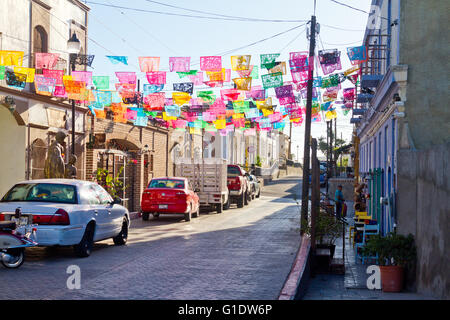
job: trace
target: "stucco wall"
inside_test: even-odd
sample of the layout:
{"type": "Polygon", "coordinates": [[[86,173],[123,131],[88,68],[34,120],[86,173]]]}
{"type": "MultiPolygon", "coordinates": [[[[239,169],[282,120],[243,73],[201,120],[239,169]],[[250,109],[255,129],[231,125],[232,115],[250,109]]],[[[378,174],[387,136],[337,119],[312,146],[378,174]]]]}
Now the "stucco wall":
{"type": "Polygon", "coordinates": [[[417,248],[417,259],[416,284],[418,292],[435,296],[439,298],[450,298],[450,274],[448,249],[450,245],[450,224],[449,220],[450,214],[450,171],[448,163],[450,156],[450,143],[420,151],[400,150],[398,160],[398,182],[399,186],[398,203],[398,232],[404,234],[412,233],[415,237],[417,248]]]}
{"type": "Polygon", "coordinates": [[[7,108],[3,106],[0,106],[0,152],[3,156],[0,159],[1,178],[0,181],[0,198],[16,183],[25,180],[25,150],[26,146],[25,137],[26,131],[24,126],[19,126],[13,116],[7,108]]]}
{"type": "Polygon", "coordinates": [[[408,76],[407,99],[405,105],[406,119],[409,123],[412,139],[417,149],[425,149],[432,145],[437,145],[450,142],[450,110],[448,106],[448,59],[450,52],[449,42],[448,23],[449,2],[440,0],[409,0],[401,2],[400,37],[400,64],[408,64],[408,76]]]}
{"type": "Polygon", "coordinates": [[[343,189],[342,191],[343,193],[344,199],[347,201],[353,201],[354,189],[353,182],[354,184],[354,179],[340,178],[330,178],[328,181],[328,197],[334,200],[335,196],[335,193],[338,185],[342,185],[343,189]]]}

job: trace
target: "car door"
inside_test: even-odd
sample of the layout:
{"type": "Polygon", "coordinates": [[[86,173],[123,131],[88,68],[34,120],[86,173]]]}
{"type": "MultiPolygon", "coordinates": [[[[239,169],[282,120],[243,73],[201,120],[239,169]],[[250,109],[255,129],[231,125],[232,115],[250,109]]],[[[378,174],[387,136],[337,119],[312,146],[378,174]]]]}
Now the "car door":
{"type": "Polygon", "coordinates": [[[193,206],[193,210],[196,210],[200,204],[199,203],[199,197],[194,191],[190,182],[189,181],[186,187],[186,191],[188,192],[189,196],[192,200],[193,206]]]}
{"type": "Polygon", "coordinates": [[[106,221],[105,226],[105,237],[112,237],[116,236],[120,232],[122,225],[124,212],[121,206],[113,204],[113,199],[106,190],[99,185],[95,183],[96,190],[99,196],[100,200],[100,205],[103,213],[105,211],[105,217],[106,221]]]}
{"type": "Polygon", "coordinates": [[[96,228],[94,238],[94,242],[106,238],[108,221],[106,207],[101,204],[101,199],[94,184],[89,183],[82,186],[82,196],[83,200],[86,204],[86,208],[87,214],[91,216],[95,220],[96,224],[96,228]]]}

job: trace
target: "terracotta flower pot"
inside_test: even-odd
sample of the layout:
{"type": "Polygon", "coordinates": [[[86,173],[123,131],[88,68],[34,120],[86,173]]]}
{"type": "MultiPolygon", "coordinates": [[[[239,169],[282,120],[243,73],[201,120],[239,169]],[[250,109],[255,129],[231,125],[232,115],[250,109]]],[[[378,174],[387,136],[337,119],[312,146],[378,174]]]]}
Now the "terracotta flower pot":
{"type": "Polygon", "coordinates": [[[383,292],[399,292],[403,289],[404,275],[404,268],[400,266],[380,266],[381,275],[382,289],[383,292]]]}

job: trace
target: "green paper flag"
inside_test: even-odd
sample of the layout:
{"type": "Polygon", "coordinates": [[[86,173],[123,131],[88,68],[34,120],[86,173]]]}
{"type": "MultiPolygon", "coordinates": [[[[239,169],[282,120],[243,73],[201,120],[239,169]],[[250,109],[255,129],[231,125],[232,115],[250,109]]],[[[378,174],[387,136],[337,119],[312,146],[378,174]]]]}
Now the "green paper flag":
{"type": "Polygon", "coordinates": [[[277,54],[262,54],[260,55],[261,65],[262,66],[266,64],[270,64],[275,62],[276,58],[278,58],[280,55],[280,53],[275,53],[277,54]]]}
{"type": "Polygon", "coordinates": [[[210,104],[214,103],[215,99],[216,101],[216,96],[215,96],[213,91],[201,91],[197,92],[197,97],[201,98],[205,103],[210,104]]]}
{"type": "Polygon", "coordinates": [[[283,85],[283,78],[282,73],[276,73],[272,74],[262,75],[261,78],[264,89],[273,88],[278,87],[283,85]]]}
{"type": "Polygon", "coordinates": [[[177,72],[178,76],[181,78],[183,78],[190,75],[196,75],[198,71],[196,70],[191,70],[187,72],[177,72]]]}
{"type": "Polygon", "coordinates": [[[93,83],[95,86],[97,90],[108,90],[109,88],[109,76],[93,76],[92,79],[93,83]]]}
{"type": "Polygon", "coordinates": [[[233,101],[233,108],[235,113],[243,113],[248,112],[250,107],[249,105],[249,101],[233,101]]]}
{"type": "Polygon", "coordinates": [[[251,73],[249,77],[251,77],[254,81],[254,79],[258,79],[259,77],[259,67],[255,65],[254,65],[251,73]]]}

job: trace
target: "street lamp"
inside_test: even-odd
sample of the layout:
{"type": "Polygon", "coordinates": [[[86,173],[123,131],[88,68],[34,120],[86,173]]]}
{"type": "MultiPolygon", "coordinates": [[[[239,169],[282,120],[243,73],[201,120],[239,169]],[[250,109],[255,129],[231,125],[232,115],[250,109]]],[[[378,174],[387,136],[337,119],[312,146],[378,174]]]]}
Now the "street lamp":
{"type": "MultiPolygon", "coordinates": [[[[67,41],[67,49],[69,53],[69,59],[71,66],[71,71],[75,71],[75,59],[74,55],[78,54],[80,50],[81,44],[78,38],[77,37],[75,32],[73,32],[73,34],[71,38],[67,41]]],[[[75,155],[75,100],[72,99],[72,154],[75,155]]]]}

